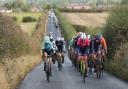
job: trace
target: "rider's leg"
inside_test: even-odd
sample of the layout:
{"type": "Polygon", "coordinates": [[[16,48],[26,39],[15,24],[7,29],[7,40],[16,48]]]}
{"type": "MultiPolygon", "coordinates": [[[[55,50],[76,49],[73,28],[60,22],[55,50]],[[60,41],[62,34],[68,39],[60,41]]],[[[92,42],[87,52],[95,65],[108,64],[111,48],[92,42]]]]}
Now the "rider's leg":
{"type": "Polygon", "coordinates": [[[44,71],[46,71],[46,64],[47,58],[47,54],[48,53],[44,52],[44,71]]]}
{"type": "Polygon", "coordinates": [[[53,54],[52,50],[48,52],[50,53],[47,55],[51,55],[50,60],[49,58],[50,64],[50,74],[52,77],[52,70],[51,72],[52,68],[52,65],[51,67],[52,63],[52,52],[53,54]]]}
{"type": "Polygon", "coordinates": [[[62,57],[62,65],[64,62],[64,54],[63,45],[60,49],[62,57]]]}
{"type": "Polygon", "coordinates": [[[88,59],[87,55],[84,56],[85,68],[86,74],[85,74],[87,77],[88,66],[87,57],[88,59]]]}

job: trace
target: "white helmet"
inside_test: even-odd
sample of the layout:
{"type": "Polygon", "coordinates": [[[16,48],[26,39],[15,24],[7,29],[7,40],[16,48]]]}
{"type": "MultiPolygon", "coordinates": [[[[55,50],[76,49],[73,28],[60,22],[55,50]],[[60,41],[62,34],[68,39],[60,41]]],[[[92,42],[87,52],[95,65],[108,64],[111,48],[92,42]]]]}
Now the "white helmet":
{"type": "Polygon", "coordinates": [[[86,35],[83,33],[82,32],[81,38],[84,39],[86,38],[86,35]]]}
{"type": "Polygon", "coordinates": [[[51,37],[50,35],[50,39],[53,39],[52,35],[51,37]]]}
{"type": "Polygon", "coordinates": [[[60,41],[62,39],[59,37],[57,37],[57,41],[60,41]]]}
{"type": "Polygon", "coordinates": [[[64,41],[64,38],[62,36],[61,40],[64,41]]]}
{"type": "Polygon", "coordinates": [[[52,32],[50,32],[50,35],[52,35],[52,32]]]}
{"type": "Polygon", "coordinates": [[[51,42],[54,44],[55,44],[55,41],[51,42]]]}
{"type": "Polygon", "coordinates": [[[80,36],[84,33],[80,32],[80,34],[79,32],[80,36]]]}

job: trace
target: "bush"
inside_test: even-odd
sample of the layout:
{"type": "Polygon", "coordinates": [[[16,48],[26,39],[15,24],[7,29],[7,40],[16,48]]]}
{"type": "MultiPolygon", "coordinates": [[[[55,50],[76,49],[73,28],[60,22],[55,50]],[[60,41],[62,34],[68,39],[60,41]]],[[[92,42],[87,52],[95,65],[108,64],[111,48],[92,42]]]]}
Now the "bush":
{"type": "Polygon", "coordinates": [[[59,11],[60,10],[55,10],[55,12],[57,16],[59,21],[60,27],[61,32],[67,41],[71,40],[73,36],[77,33],[75,29],[71,24],[72,23],[70,23],[63,17],[59,11]]]}
{"type": "Polygon", "coordinates": [[[122,79],[128,81],[128,74],[127,76],[128,72],[127,70],[128,66],[128,50],[127,52],[128,46],[128,5],[121,5],[119,6],[118,6],[112,9],[112,12],[111,10],[110,15],[107,21],[107,23],[104,30],[104,34],[108,45],[108,59],[112,59],[107,62],[108,66],[108,68],[106,67],[108,71],[109,71],[113,74],[122,79]]]}
{"type": "Polygon", "coordinates": [[[128,41],[128,7],[127,5],[125,6],[119,6],[113,9],[110,13],[110,18],[109,16],[104,32],[105,30],[104,34],[106,37],[107,42],[108,44],[109,56],[113,57],[115,53],[120,47],[122,43],[127,43],[128,41]]]}
{"type": "Polygon", "coordinates": [[[93,28],[89,27],[89,28],[85,26],[77,25],[73,25],[77,32],[85,32],[91,35],[94,35],[98,33],[102,33],[102,29],[97,27],[95,28],[93,28]]]}
{"type": "Polygon", "coordinates": [[[22,22],[33,22],[37,21],[36,18],[35,18],[28,16],[27,17],[23,17],[22,22]]]}
{"type": "Polygon", "coordinates": [[[21,2],[22,3],[12,2],[13,3],[7,2],[9,3],[5,3],[4,6],[5,7],[9,9],[13,9],[14,10],[18,8],[22,10],[20,11],[26,11],[24,12],[30,11],[30,5],[26,4],[21,2]]]}
{"type": "Polygon", "coordinates": [[[46,4],[48,5],[45,5],[44,9],[50,10],[51,9],[51,5],[50,4],[46,4]]]}
{"type": "MultiPolygon", "coordinates": [[[[15,23],[12,17],[7,16],[0,14],[0,60],[6,58],[14,59],[12,58],[17,57],[29,54],[35,55],[39,53],[40,51],[40,45],[41,39],[37,39],[37,37],[29,37],[27,33],[23,32],[20,27],[20,26],[15,23]]],[[[46,28],[44,26],[45,22],[44,24],[45,20],[44,22],[45,19],[41,19],[40,24],[41,22],[41,26],[38,27],[40,30],[38,30],[38,35],[37,33],[38,37],[40,34],[40,38],[42,38],[42,34],[44,30],[42,30],[42,29],[46,28]]]]}
{"type": "Polygon", "coordinates": [[[87,10],[85,9],[75,9],[71,8],[73,9],[65,8],[60,8],[58,9],[62,12],[74,12],[87,13],[101,13],[105,10],[99,9],[95,9],[95,8],[87,10]]]}

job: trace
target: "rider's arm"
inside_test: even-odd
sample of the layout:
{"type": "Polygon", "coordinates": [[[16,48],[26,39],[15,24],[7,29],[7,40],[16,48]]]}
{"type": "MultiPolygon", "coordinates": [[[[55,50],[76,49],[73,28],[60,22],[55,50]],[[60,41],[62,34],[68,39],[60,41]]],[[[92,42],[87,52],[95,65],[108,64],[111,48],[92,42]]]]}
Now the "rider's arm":
{"type": "Polygon", "coordinates": [[[53,45],[51,41],[50,40],[51,49],[53,49],[53,45]]]}
{"type": "Polygon", "coordinates": [[[81,39],[79,38],[77,42],[77,45],[80,46],[81,42],[80,43],[81,39]]]}
{"type": "Polygon", "coordinates": [[[105,39],[102,37],[102,44],[107,54],[107,47],[105,39]]]}
{"type": "Polygon", "coordinates": [[[43,41],[41,48],[42,50],[46,48],[44,48],[44,43],[43,41]]]}
{"type": "Polygon", "coordinates": [[[72,43],[72,39],[69,44],[69,50],[70,50],[72,43]]]}
{"type": "Polygon", "coordinates": [[[45,50],[44,46],[44,42],[43,42],[41,47],[42,55],[42,59],[44,56],[44,48],[45,50]]]}

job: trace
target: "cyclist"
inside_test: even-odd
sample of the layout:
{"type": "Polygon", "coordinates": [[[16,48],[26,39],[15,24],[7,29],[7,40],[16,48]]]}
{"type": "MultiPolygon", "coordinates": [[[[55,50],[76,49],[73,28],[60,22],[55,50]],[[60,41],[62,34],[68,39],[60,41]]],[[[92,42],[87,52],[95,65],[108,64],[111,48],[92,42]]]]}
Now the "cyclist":
{"type": "Polygon", "coordinates": [[[57,37],[56,44],[58,53],[59,51],[63,57],[62,63],[64,63],[64,56],[63,52],[65,52],[63,50],[64,44],[62,40],[61,41],[61,37],[57,37]]]}
{"type": "MultiPolygon", "coordinates": [[[[49,56],[51,56],[53,52],[53,46],[50,40],[49,36],[45,36],[44,39],[42,46],[42,56],[44,59],[44,71],[46,71],[46,70],[47,56],[51,55],[49,56]]],[[[50,61],[50,66],[51,64],[51,59],[50,61]]],[[[50,69],[51,71],[51,66],[50,69]]]]}
{"type": "Polygon", "coordinates": [[[79,38],[81,37],[82,33],[83,32],[78,32],[77,36],[74,38],[74,44],[73,42],[74,46],[74,48],[77,55],[79,48],[79,46],[77,44],[79,38]]]}
{"type": "Polygon", "coordinates": [[[65,53],[66,42],[65,41],[63,37],[61,39],[63,42],[63,52],[65,53]]]}
{"type": "Polygon", "coordinates": [[[94,43],[94,49],[96,53],[100,50],[101,52],[102,48],[105,52],[106,54],[107,52],[107,47],[105,39],[102,35],[103,34],[99,34],[97,35],[96,35],[94,43]]]}
{"type": "MultiPolygon", "coordinates": [[[[108,54],[107,53],[107,47],[105,39],[102,35],[103,34],[99,34],[97,35],[96,35],[94,43],[94,50],[97,55],[98,56],[96,57],[101,56],[102,53],[104,57],[105,54],[104,53],[108,54]]],[[[98,60],[94,60],[94,72],[96,72],[96,70],[95,70],[97,62],[96,61],[98,60]]],[[[99,59],[98,57],[97,59],[99,59]]],[[[103,61],[104,61],[104,60],[103,59],[103,61]]]]}
{"type": "MultiPolygon", "coordinates": [[[[83,58],[83,60],[85,64],[86,69],[87,71],[88,65],[87,60],[88,56],[87,58],[88,54],[88,48],[90,44],[90,42],[87,36],[83,33],[82,34],[81,38],[79,38],[77,44],[79,47],[79,51],[78,52],[79,56],[78,60],[79,58],[78,62],[79,61],[83,58]],[[84,55],[84,59],[83,57],[84,55]]],[[[86,75],[87,77],[87,73],[86,71],[86,75]]]]}
{"type": "Polygon", "coordinates": [[[49,35],[50,41],[53,42],[54,41],[52,32],[50,32],[49,35]]]}

